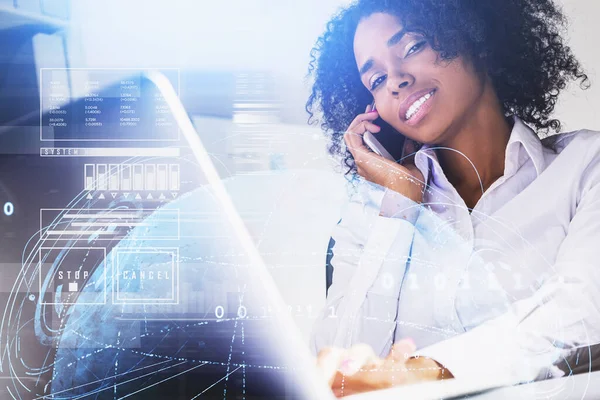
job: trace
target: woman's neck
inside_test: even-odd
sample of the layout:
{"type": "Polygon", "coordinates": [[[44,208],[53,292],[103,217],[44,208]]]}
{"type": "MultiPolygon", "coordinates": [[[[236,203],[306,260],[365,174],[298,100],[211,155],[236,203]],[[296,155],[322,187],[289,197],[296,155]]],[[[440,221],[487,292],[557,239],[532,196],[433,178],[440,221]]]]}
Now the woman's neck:
{"type": "Polygon", "coordinates": [[[512,123],[503,115],[502,108],[490,82],[488,83],[472,113],[468,114],[468,118],[460,122],[450,138],[437,146],[453,149],[453,150],[442,149],[437,150],[438,159],[443,170],[450,183],[456,188],[468,207],[474,207],[484,191],[496,180],[503,175],[506,148],[512,127],[512,123]]]}

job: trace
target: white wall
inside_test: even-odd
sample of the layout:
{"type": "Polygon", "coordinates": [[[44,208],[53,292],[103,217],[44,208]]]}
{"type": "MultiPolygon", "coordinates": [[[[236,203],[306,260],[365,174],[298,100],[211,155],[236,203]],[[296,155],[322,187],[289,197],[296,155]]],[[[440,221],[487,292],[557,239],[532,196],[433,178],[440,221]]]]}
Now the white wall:
{"type": "Polygon", "coordinates": [[[597,18],[600,14],[600,3],[596,0],[560,0],[564,11],[570,22],[568,31],[569,43],[574,53],[578,57],[589,76],[592,85],[590,89],[583,91],[576,85],[572,85],[561,95],[555,115],[564,122],[563,131],[567,131],[584,128],[600,130],[600,112],[598,112],[600,105],[600,77],[599,73],[600,57],[600,48],[596,40],[600,37],[600,25],[597,18]]]}
{"type": "Polygon", "coordinates": [[[309,51],[329,16],[344,1],[338,0],[301,1],[293,0],[231,0],[227,1],[175,0],[74,0],[72,12],[73,21],[80,26],[81,41],[84,46],[84,62],[90,66],[112,67],[123,66],[181,66],[211,69],[257,69],[283,71],[290,77],[303,75],[307,67],[309,51]]]}
{"type": "MultiPolygon", "coordinates": [[[[74,22],[79,25],[77,37],[83,52],[82,64],[92,67],[152,67],[169,66],[208,69],[259,69],[272,71],[280,79],[285,102],[286,115],[291,115],[292,120],[299,123],[307,119],[302,107],[308,92],[302,81],[307,69],[309,51],[331,14],[341,5],[346,4],[350,0],[233,0],[227,1],[179,0],[74,0],[72,12],[74,22]]],[[[600,37],[600,24],[596,23],[600,11],[600,2],[593,0],[559,0],[571,22],[569,30],[570,44],[588,72],[593,84],[591,89],[584,91],[572,86],[562,96],[555,114],[564,121],[564,129],[569,130],[585,127],[600,130],[600,113],[596,111],[600,103],[600,83],[596,84],[600,54],[595,38],[600,37]]]]}

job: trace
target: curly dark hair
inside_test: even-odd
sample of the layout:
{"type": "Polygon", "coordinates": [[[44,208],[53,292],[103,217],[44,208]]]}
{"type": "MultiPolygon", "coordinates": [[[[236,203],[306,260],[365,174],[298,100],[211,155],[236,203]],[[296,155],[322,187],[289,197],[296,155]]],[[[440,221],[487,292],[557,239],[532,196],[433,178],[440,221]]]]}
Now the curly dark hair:
{"type": "MultiPolygon", "coordinates": [[[[350,151],[342,151],[343,134],[356,115],[363,112],[365,107],[372,99],[370,92],[362,85],[354,59],[353,46],[354,34],[360,20],[374,13],[383,12],[396,16],[406,28],[423,34],[440,57],[447,60],[462,56],[472,61],[478,73],[488,73],[506,115],[514,115],[547,136],[549,129],[560,131],[560,120],[550,118],[561,90],[572,80],[580,80],[580,88],[589,88],[589,79],[561,35],[566,27],[566,20],[562,12],[552,0],[357,0],[341,10],[328,22],[325,31],[318,39],[311,52],[307,78],[314,77],[312,90],[306,105],[309,124],[319,124],[330,140],[328,150],[331,155],[339,156],[348,169],[345,174],[356,175],[356,167],[350,151]],[[323,119],[319,121],[314,115],[320,111],[323,119]]],[[[545,143],[552,148],[552,138],[545,143]]]]}

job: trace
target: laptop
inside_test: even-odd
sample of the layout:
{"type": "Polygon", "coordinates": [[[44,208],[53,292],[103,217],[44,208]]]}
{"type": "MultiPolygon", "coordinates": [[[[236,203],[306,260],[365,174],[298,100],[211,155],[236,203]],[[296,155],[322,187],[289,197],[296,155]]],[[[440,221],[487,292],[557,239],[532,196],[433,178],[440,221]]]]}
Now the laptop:
{"type": "Polygon", "coordinates": [[[251,264],[254,277],[260,284],[265,303],[271,306],[273,311],[273,319],[277,328],[286,337],[287,346],[278,350],[287,353],[286,359],[293,359],[296,367],[295,379],[300,385],[294,385],[296,390],[301,392],[293,395],[308,399],[331,399],[335,397],[327,386],[324,378],[318,376],[314,361],[290,314],[286,312],[283,300],[256,246],[241,217],[238,213],[208,153],[202,143],[184,107],[169,80],[159,72],[149,71],[147,76],[156,86],[163,96],[173,115],[182,135],[186,140],[200,168],[229,221],[243,249],[251,264]]]}

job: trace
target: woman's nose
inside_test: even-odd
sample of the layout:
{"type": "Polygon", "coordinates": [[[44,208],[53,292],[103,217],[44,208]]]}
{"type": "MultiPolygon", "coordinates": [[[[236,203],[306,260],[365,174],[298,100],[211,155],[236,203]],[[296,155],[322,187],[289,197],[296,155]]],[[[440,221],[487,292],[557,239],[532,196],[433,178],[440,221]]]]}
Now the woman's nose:
{"type": "Polygon", "coordinates": [[[400,91],[410,86],[415,82],[411,75],[407,74],[399,74],[388,78],[387,85],[388,90],[392,95],[397,96],[400,91]]]}

